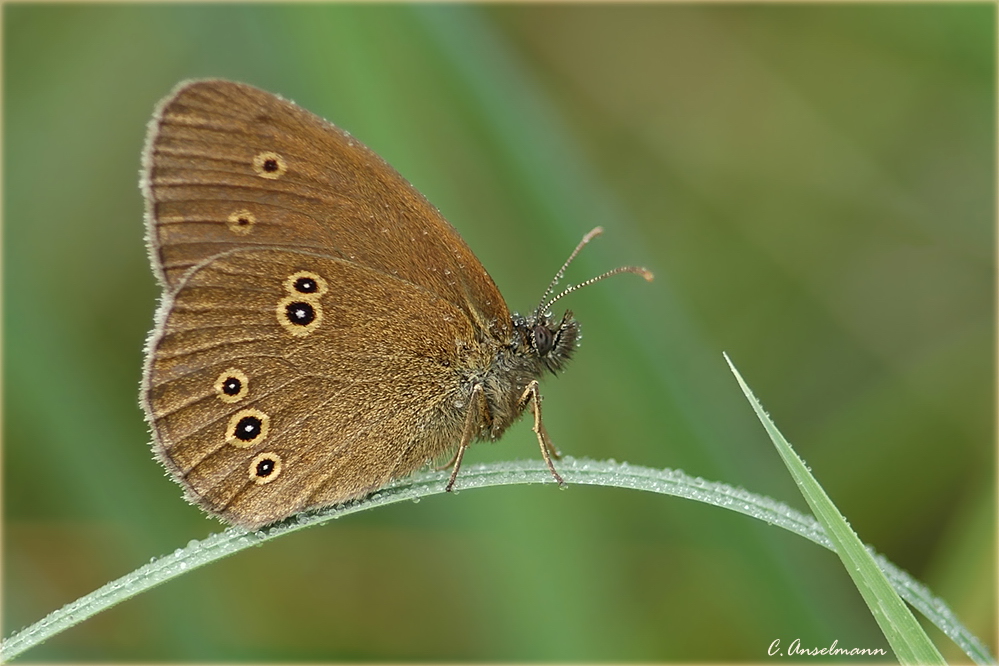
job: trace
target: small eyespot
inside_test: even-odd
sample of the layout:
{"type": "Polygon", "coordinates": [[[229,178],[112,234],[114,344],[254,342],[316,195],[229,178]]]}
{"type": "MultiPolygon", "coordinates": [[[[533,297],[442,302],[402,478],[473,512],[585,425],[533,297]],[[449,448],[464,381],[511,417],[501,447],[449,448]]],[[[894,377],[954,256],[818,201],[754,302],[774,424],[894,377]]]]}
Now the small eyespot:
{"type": "Polygon", "coordinates": [[[306,277],[301,277],[294,281],[294,289],[301,293],[306,293],[310,294],[315,293],[318,289],[318,285],[312,278],[306,277]]]}
{"type": "Polygon", "coordinates": [[[304,296],[316,298],[323,296],[328,290],[328,283],[322,277],[315,273],[308,271],[300,271],[293,274],[286,279],[284,285],[287,292],[294,294],[300,294],[304,296]]]}
{"type": "Polygon", "coordinates": [[[248,468],[249,479],[259,485],[264,485],[274,480],[281,474],[282,468],[282,460],[280,456],[273,452],[266,452],[258,455],[252,460],[248,468]]]}
{"type": "Polygon", "coordinates": [[[256,219],[253,213],[248,210],[244,209],[233,212],[229,215],[227,221],[228,228],[234,233],[241,235],[245,235],[249,234],[256,223],[256,219]]]}
{"type": "Polygon", "coordinates": [[[247,376],[240,370],[236,368],[229,368],[220,374],[215,383],[214,388],[219,399],[226,403],[235,403],[241,400],[247,396],[249,387],[249,382],[247,376]]]}
{"type": "Polygon", "coordinates": [[[322,307],[318,300],[307,298],[287,297],[279,301],[276,311],[278,321],[288,332],[297,337],[303,337],[309,334],[319,326],[323,317],[322,307]]]}
{"type": "Polygon", "coordinates": [[[253,160],[253,166],[254,170],[258,176],[269,179],[277,179],[284,175],[287,170],[287,164],[281,156],[273,152],[263,152],[256,155],[253,160]]]}
{"type": "Polygon", "coordinates": [[[226,442],[239,448],[245,448],[257,444],[266,438],[269,430],[269,418],[265,413],[255,409],[244,409],[232,416],[226,429],[226,442]]]}
{"type": "Polygon", "coordinates": [[[314,307],[309,302],[293,302],[286,305],[286,315],[289,322],[301,326],[307,326],[315,320],[316,314],[314,307]]]}

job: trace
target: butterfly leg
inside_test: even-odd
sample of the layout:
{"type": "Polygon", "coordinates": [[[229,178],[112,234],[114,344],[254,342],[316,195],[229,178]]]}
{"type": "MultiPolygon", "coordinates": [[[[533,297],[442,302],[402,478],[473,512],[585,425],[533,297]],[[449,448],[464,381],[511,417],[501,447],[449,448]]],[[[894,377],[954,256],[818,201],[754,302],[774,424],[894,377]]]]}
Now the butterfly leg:
{"type": "Polygon", "coordinates": [[[446,493],[452,491],[465,451],[469,446],[478,426],[478,422],[481,417],[481,409],[485,400],[483,387],[480,383],[473,387],[468,406],[462,437],[458,448],[452,460],[448,465],[453,467],[449,480],[445,488],[446,493]]]}
{"type": "Polygon", "coordinates": [[[534,416],[534,424],[533,429],[537,436],[543,457],[553,477],[560,486],[565,485],[563,478],[559,475],[554,466],[552,458],[559,458],[560,454],[553,444],[543,424],[541,410],[541,398],[538,381],[534,380],[527,386],[518,403],[521,409],[526,408],[527,404],[531,403],[534,416]]]}
{"type": "Polygon", "coordinates": [[[435,466],[432,468],[436,471],[443,471],[451,468],[457,461],[459,456],[458,454],[463,449],[459,448],[447,463],[442,465],[435,466]]]}

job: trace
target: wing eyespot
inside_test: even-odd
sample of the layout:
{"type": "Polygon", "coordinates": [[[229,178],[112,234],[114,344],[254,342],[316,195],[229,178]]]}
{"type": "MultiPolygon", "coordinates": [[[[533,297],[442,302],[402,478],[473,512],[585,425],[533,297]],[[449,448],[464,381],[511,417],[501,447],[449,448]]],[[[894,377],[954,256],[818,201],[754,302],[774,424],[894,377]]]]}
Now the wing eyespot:
{"type": "Polygon", "coordinates": [[[240,235],[246,235],[250,233],[256,223],[256,219],[253,213],[245,209],[232,212],[227,219],[227,227],[234,233],[240,235]]]}
{"type": "Polygon", "coordinates": [[[220,374],[214,384],[214,388],[218,397],[222,402],[229,403],[235,403],[241,401],[248,395],[249,387],[249,380],[245,373],[237,368],[228,368],[220,374]]]}
{"type": "Polygon", "coordinates": [[[276,310],[277,320],[284,329],[294,337],[304,337],[312,333],[321,323],[323,319],[323,308],[317,299],[290,296],[279,300],[276,310]]]}
{"type": "Polygon", "coordinates": [[[319,298],[326,294],[328,290],[328,284],[325,279],[313,272],[302,270],[291,275],[284,281],[284,288],[288,293],[293,295],[297,294],[306,298],[319,298]]]}
{"type": "Polygon", "coordinates": [[[258,176],[268,179],[275,180],[283,176],[287,170],[287,164],[283,157],[274,152],[267,151],[259,153],[253,158],[253,169],[258,176]]]}
{"type": "Polygon", "coordinates": [[[281,457],[277,453],[271,452],[266,452],[258,455],[252,460],[248,467],[248,471],[249,479],[258,485],[264,485],[273,481],[279,477],[283,469],[283,462],[281,457]]]}
{"type": "Polygon", "coordinates": [[[250,408],[239,411],[231,417],[226,430],[226,443],[239,448],[247,448],[258,444],[266,438],[269,432],[270,419],[268,415],[260,410],[250,408]]]}

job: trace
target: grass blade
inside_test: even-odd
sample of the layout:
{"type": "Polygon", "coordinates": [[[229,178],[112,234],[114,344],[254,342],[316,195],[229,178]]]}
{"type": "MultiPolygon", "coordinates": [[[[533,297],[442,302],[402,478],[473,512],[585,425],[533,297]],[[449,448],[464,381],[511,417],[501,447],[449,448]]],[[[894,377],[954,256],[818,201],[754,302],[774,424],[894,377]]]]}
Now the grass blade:
{"type": "Polygon", "coordinates": [[[878,566],[875,560],[845,519],[766,413],[727,355],[724,356],[739,384],[773,442],[804,497],[835,546],[836,551],[871,611],[900,662],[904,664],[945,664],[944,659],[878,566]]]}

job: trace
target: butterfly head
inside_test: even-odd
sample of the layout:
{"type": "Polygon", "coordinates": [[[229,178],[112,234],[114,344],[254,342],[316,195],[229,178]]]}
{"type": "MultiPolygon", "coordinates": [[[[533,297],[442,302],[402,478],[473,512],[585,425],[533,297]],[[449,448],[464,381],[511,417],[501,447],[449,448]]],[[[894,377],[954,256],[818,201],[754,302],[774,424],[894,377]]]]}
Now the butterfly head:
{"type": "Polygon", "coordinates": [[[536,312],[529,317],[514,316],[513,322],[517,335],[518,347],[523,350],[543,368],[556,374],[573,355],[579,335],[579,325],[571,311],[566,311],[561,318],[556,318],[548,313],[536,312]]]}

